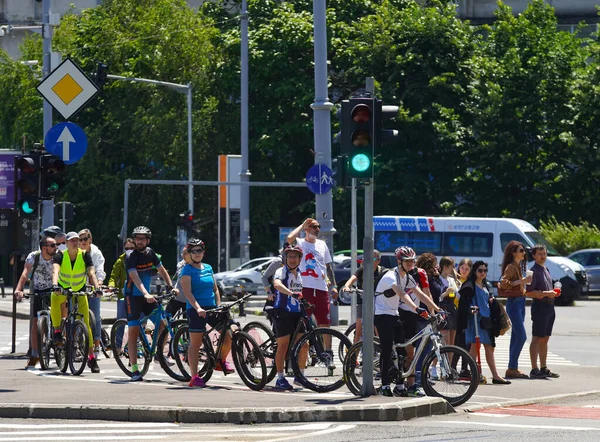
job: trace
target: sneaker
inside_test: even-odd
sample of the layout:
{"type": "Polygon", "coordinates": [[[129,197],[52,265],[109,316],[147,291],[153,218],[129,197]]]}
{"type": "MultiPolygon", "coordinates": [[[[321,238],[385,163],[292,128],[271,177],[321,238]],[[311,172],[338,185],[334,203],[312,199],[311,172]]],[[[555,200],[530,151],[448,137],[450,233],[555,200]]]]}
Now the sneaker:
{"type": "Polygon", "coordinates": [[[540,372],[544,374],[546,377],[555,378],[559,378],[560,376],[559,374],[552,372],[546,367],[544,367],[540,369],[540,372]]]}
{"type": "Polygon", "coordinates": [[[393,397],[393,394],[391,389],[389,385],[384,385],[377,389],[377,393],[380,395],[388,397],[393,397]]]}
{"type": "Polygon", "coordinates": [[[200,377],[196,375],[197,376],[193,376],[188,385],[190,387],[206,387],[206,384],[204,380],[200,377]]]}
{"type": "Polygon", "coordinates": [[[530,371],[530,375],[529,375],[531,379],[544,379],[547,377],[539,368],[535,368],[530,371]]]}
{"type": "Polygon", "coordinates": [[[459,376],[460,379],[470,379],[471,377],[471,373],[468,369],[464,369],[460,371],[459,376]]]}
{"type": "Polygon", "coordinates": [[[333,351],[331,350],[327,350],[326,352],[328,356],[326,364],[327,364],[327,368],[330,370],[335,370],[336,368],[336,364],[335,366],[333,351]]]}
{"type": "Polygon", "coordinates": [[[133,372],[131,377],[131,381],[135,382],[142,381],[143,381],[143,377],[142,376],[138,370],[137,370],[133,372]]]}
{"type": "Polygon", "coordinates": [[[92,373],[100,373],[100,371],[96,358],[91,358],[93,359],[88,359],[87,366],[91,369],[92,373]]]}
{"type": "Polygon", "coordinates": [[[426,395],[422,388],[415,385],[412,386],[407,389],[407,396],[410,397],[422,397],[426,396],[426,395]]]}
{"type": "Polygon", "coordinates": [[[293,387],[289,383],[285,377],[281,378],[278,378],[276,382],[275,387],[276,389],[285,390],[293,390],[293,387]]]}
{"type": "Polygon", "coordinates": [[[37,357],[30,357],[25,368],[26,369],[31,368],[35,368],[35,367],[39,361],[39,358],[37,357]]]}
{"type": "Polygon", "coordinates": [[[403,386],[396,385],[393,390],[393,395],[397,397],[408,397],[408,390],[403,386]]]}
{"type": "Polygon", "coordinates": [[[439,380],[439,377],[437,371],[437,367],[435,366],[431,366],[430,369],[429,374],[429,378],[432,380],[439,380]]]}
{"type": "Polygon", "coordinates": [[[53,342],[55,346],[60,347],[62,347],[64,343],[62,335],[63,334],[59,331],[55,331],[53,338],[53,342]]]}
{"type": "Polygon", "coordinates": [[[226,374],[230,374],[235,373],[235,369],[232,368],[227,361],[222,361],[218,360],[216,364],[215,370],[224,372],[226,374]]]}
{"type": "Polygon", "coordinates": [[[300,387],[303,387],[303,384],[297,379],[299,378],[294,377],[293,384],[300,387]]]}

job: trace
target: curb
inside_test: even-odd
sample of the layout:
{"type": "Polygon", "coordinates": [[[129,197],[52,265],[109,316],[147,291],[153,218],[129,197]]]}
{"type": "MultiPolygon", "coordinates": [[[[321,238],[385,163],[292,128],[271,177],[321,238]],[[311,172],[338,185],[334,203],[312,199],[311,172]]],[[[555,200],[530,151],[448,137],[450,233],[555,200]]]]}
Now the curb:
{"type": "Polygon", "coordinates": [[[588,391],[573,393],[568,393],[523,399],[518,399],[496,403],[483,404],[462,409],[467,413],[474,412],[484,409],[495,408],[502,408],[507,407],[550,402],[556,400],[568,398],[580,397],[597,394],[600,394],[600,390],[592,390],[588,391]]]}
{"type": "Polygon", "coordinates": [[[91,404],[82,405],[70,404],[59,405],[49,404],[0,404],[0,418],[22,418],[71,419],[149,422],[212,423],[237,423],[241,424],[266,423],[312,422],[321,421],[400,421],[414,418],[455,413],[455,409],[443,399],[426,397],[384,404],[332,406],[298,407],[283,408],[279,407],[265,408],[214,408],[180,407],[106,406],[91,404]]]}

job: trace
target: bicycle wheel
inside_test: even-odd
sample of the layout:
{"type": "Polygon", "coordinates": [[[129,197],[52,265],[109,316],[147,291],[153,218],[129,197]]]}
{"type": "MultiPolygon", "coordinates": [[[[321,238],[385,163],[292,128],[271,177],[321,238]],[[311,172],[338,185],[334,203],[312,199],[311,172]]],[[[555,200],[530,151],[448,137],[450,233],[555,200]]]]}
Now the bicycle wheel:
{"type": "Polygon", "coordinates": [[[352,323],[346,330],[344,333],[345,337],[346,336],[353,344],[356,331],[356,323],[352,323]]]}
{"type": "Polygon", "coordinates": [[[161,367],[170,377],[178,381],[182,382],[186,380],[186,376],[182,374],[176,362],[172,360],[172,348],[178,344],[171,338],[171,331],[173,335],[176,331],[172,331],[165,327],[161,333],[157,345],[156,354],[161,367]]]}
{"type": "Polygon", "coordinates": [[[61,327],[61,333],[63,337],[63,344],[60,346],[54,346],[54,357],[60,372],[65,373],[67,370],[69,365],[68,362],[68,345],[66,341],[69,327],[67,323],[63,320],[61,327]]]}
{"type": "Polygon", "coordinates": [[[271,382],[275,377],[277,372],[275,362],[275,357],[277,349],[277,344],[275,336],[268,326],[260,322],[250,322],[244,326],[243,331],[249,334],[257,343],[264,357],[267,369],[267,384],[271,382]]]}
{"type": "MultiPolygon", "coordinates": [[[[111,346],[113,355],[120,369],[128,376],[132,377],[131,365],[129,359],[129,347],[128,343],[129,331],[129,327],[126,319],[118,319],[113,325],[111,331],[111,346]]],[[[145,349],[145,345],[140,335],[138,333],[137,346],[136,350],[137,356],[138,370],[143,377],[146,374],[149,368],[151,361],[151,357],[145,349]]],[[[140,328],[140,332],[143,332],[143,324],[140,328]]]]}
{"type": "Polygon", "coordinates": [[[47,315],[42,315],[38,320],[37,328],[38,338],[38,344],[41,370],[48,370],[53,356],[53,345],[49,337],[50,320],[47,315]]]}
{"type": "Polygon", "coordinates": [[[458,406],[470,399],[476,390],[479,384],[479,374],[476,363],[467,351],[459,347],[453,346],[444,346],[439,349],[440,357],[438,360],[435,350],[430,352],[424,360],[422,368],[422,385],[426,395],[442,397],[453,406],[458,406]],[[452,367],[452,359],[454,355],[458,356],[459,363],[463,363],[468,367],[470,374],[470,378],[459,377],[459,373],[457,369],[452,367]]]}
{"type": "Polygon", "coordinates": [[[105,328],[101,328],[101,350],[106,359],[110,359],[111,357],[110,353],[111,349],[110,337],[108,332],[107,332],[105,328]]]}
{"type": "Polygon", "coordinates": [[[248,334],[242,331],[238,331],[233,335],[232,344],[232,358],[238,374],[246,386],[253,390],[258,391],[264,388],[267,383],[267,369],[264,357],[259,346],[253,338],[248,334]]]}
{"type": "Polygon", "coordinates": [[[317,392],[328,392],[336,390],[345,384],[343,369],[344,360],[351,346],[350,342],[346,336],[337,330],[326,328],[317,328],[303,336],[297,341],[292,350],[292,365],[296,380],[306,387],[317,392]],[[302,373],[299,359],[307,343],[310,347],[306,367],[302,373]]]}
{"type": "Polygon", "coordinates": [[[71,332],[68,337],[68,361],[70,370],[73,375],[79,376],[84,370],[88,360],[89,338],[87,326],[81,320],[76,320],[73,325],[71,332]]]}
{"type": "MultiPolygon", "coordinates": [[[[363,369],[363,342],[362,341],[353,345],[348,352],[344,365],[344,372],[347,382],[348,389],[355,395],[360,396],[363,383],[364,370],[363,369]]],[[[375,388],[380,387],[381,382],[380,369],[380,360],[381,348],[378,342],[374,342],[373,363],[373,383],[375,388]]]]}
{"type": "MultiPolygon", "coordinates": [[[[176,331],[171,347],[173,351],[173,357],[185,381],[191,380],[191,376],[189,366],[188,354],[189,342],[189,329],[187,325],[183,325],[176,331]]],[[[199,350],[198,371],[198,375],[203,379],[205,383],[211,378],[216,364],[213,354],[212,345],[209,335],[205,333],[202,340],[202,344],[199,350]]]]}

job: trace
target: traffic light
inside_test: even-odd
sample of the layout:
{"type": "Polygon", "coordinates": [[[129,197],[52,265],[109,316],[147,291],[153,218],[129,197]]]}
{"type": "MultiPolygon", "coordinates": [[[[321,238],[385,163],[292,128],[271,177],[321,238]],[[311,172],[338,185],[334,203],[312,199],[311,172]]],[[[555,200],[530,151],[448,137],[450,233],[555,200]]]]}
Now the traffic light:
{"type": "Polygon", "coordinates": [[[197,233],[194,227],[194,217],[192,213],[188,211],[184,213],[180,214],[180,226],[184,229],[186,230],[188,237],[189,238],[193,237],[197,233]]]}
{"type": "Polygon", "coordinates": [[[341,155],[332,159],[332,177],[335,183],[335,187],[342,187],[350,188],[351,184],[350,180],[348,176],[348,155],[341,155]]]}
{"type": "Polygon", "coordinates": [[[38,214],[38,198],[40,174],[40,167],[39,169],[40,160],[39,153],[33,152],[29,154],[17,156],[15,166],[19,174],[17,184],[17,209],[20,217],[36,217],[38,214]]]}
{"type": "Polygon", "coordinates": [[[42,154],[40,158],[40,164],[41,182],[39,195],[40,199],[51,199],[55,197],[64,186],[65,180],[65,163],[60,157],[49,154],[42,154]]]}
{"type": "Polygon", "coordinates": [[[397,117],[399,110],[399,106],[391,105],[382,105],[381,101],[376,109],[376,125],[379,129],[380,135],[377,139],[378,145],[374,146],[376,150],[384,144],[391,144],[399,142],[400,135],[398,130],[390,129],[381,129],[383,122],[397,117]]]}
{"type": "Polygon", "coordinates": [[[98,88],[102,89],[107,79],[108,71],[108,65],[105,63],[101,62],[97,62],[97,69],[95,77],[95,82],[98,87],[98,88]]]}
{"type": "Polygon", "coordinates": [[[61,202],[55,204],[54,209],[54,219],[57,221],[73,221],[76,214],[75,211],[75,205],[70,202],[61,202]],[[63,204],[64,206],[64,217],[63,214],[63,204]]]}
{"type": "Polygon", "coordinates": [[[342,102],[341,152],[348,155],[348,175],[352,178],[373,178],[373,158],[377,135],[376,120],[376,107],[382,103],[374,98],[353,98],[342,102]]]}

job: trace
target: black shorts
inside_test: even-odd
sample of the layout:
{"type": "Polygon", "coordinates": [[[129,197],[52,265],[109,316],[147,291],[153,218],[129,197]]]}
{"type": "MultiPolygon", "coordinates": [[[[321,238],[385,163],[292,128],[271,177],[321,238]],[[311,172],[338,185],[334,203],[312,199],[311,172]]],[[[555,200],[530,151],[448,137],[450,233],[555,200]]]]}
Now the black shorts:
{"type": "Polygon", "coordinates": [[[201,307],[208,312],[207,313],[206,317],[200,317],[195,309],[191,308],[187,309],[187,317],[189,329],[189,332],[194,333],[202,333],[206,332],[206,326],[208,323],[211,327],[215,327],[223,318],[221,314],[210,314],[210,310],[217,307],[201,307]]]}
{"type": "MultiPolygon", "coordinates": [[[[299,323],[302,319],[302,313],[295,313],[284,311],[286,310],[275,309],[274,330],[277,338],[279,338],[291,335],[294,333],[299,323]]],[[[304,327],[302,324],[300,331],[304,334],[304,327]]]]}
{"type": "Polygon", "coordinates": [[[416,335],[420,329],[418,322],[419,316],[416,314],[399,308],[399,316],[402,322],[405,338],[410,339],[416,335]]]}
{"type": "Polygon", "coordinates": [[[182,302],[175,299],[171,299],[167,304],[165,308],[165,311],[172,316],[174,316],[180,311],[185,314],[187,305],[186,302],[182,302]]]}
{"type": "Polygon", "coordinates": [[[34,295],[30,297],[30,302],[32,305],[31,314],[32,318],[37,319],[37,316],[40,311],[44,310],[44,304],[42,300],[44,298],[47,300],[46,309],[49,310],[50,295],[48,292],[48,290],[44,290],[43,293],[48,293],[47,295],[41,296],[36,292],[34,292],[34,295]]]}
{"type": "Polygon", "coordinates": [[[157,305],[156,302],[149,303],[144,296],[125,296],[125,307],[129,326],[139,326],[141,321],[142,314],[146,317],[150,315],[157,305]]]}
{"type": "Polygon", "coordinates": [[[533,300],[531,307],[532,331],[532,335],[536,337],[547,337],[551,336],[554,322],[556,318],[554,304],[545,302],[533,300]]]}
{"type": "Polygon", "coordinates": [[[446,297],[441,301],[439,305],[446,313],[446,320],[444,325],[442,329],[445,330],[457,330],[457,318],[458,314],[456,306],[453,298],[446,297]]]}

